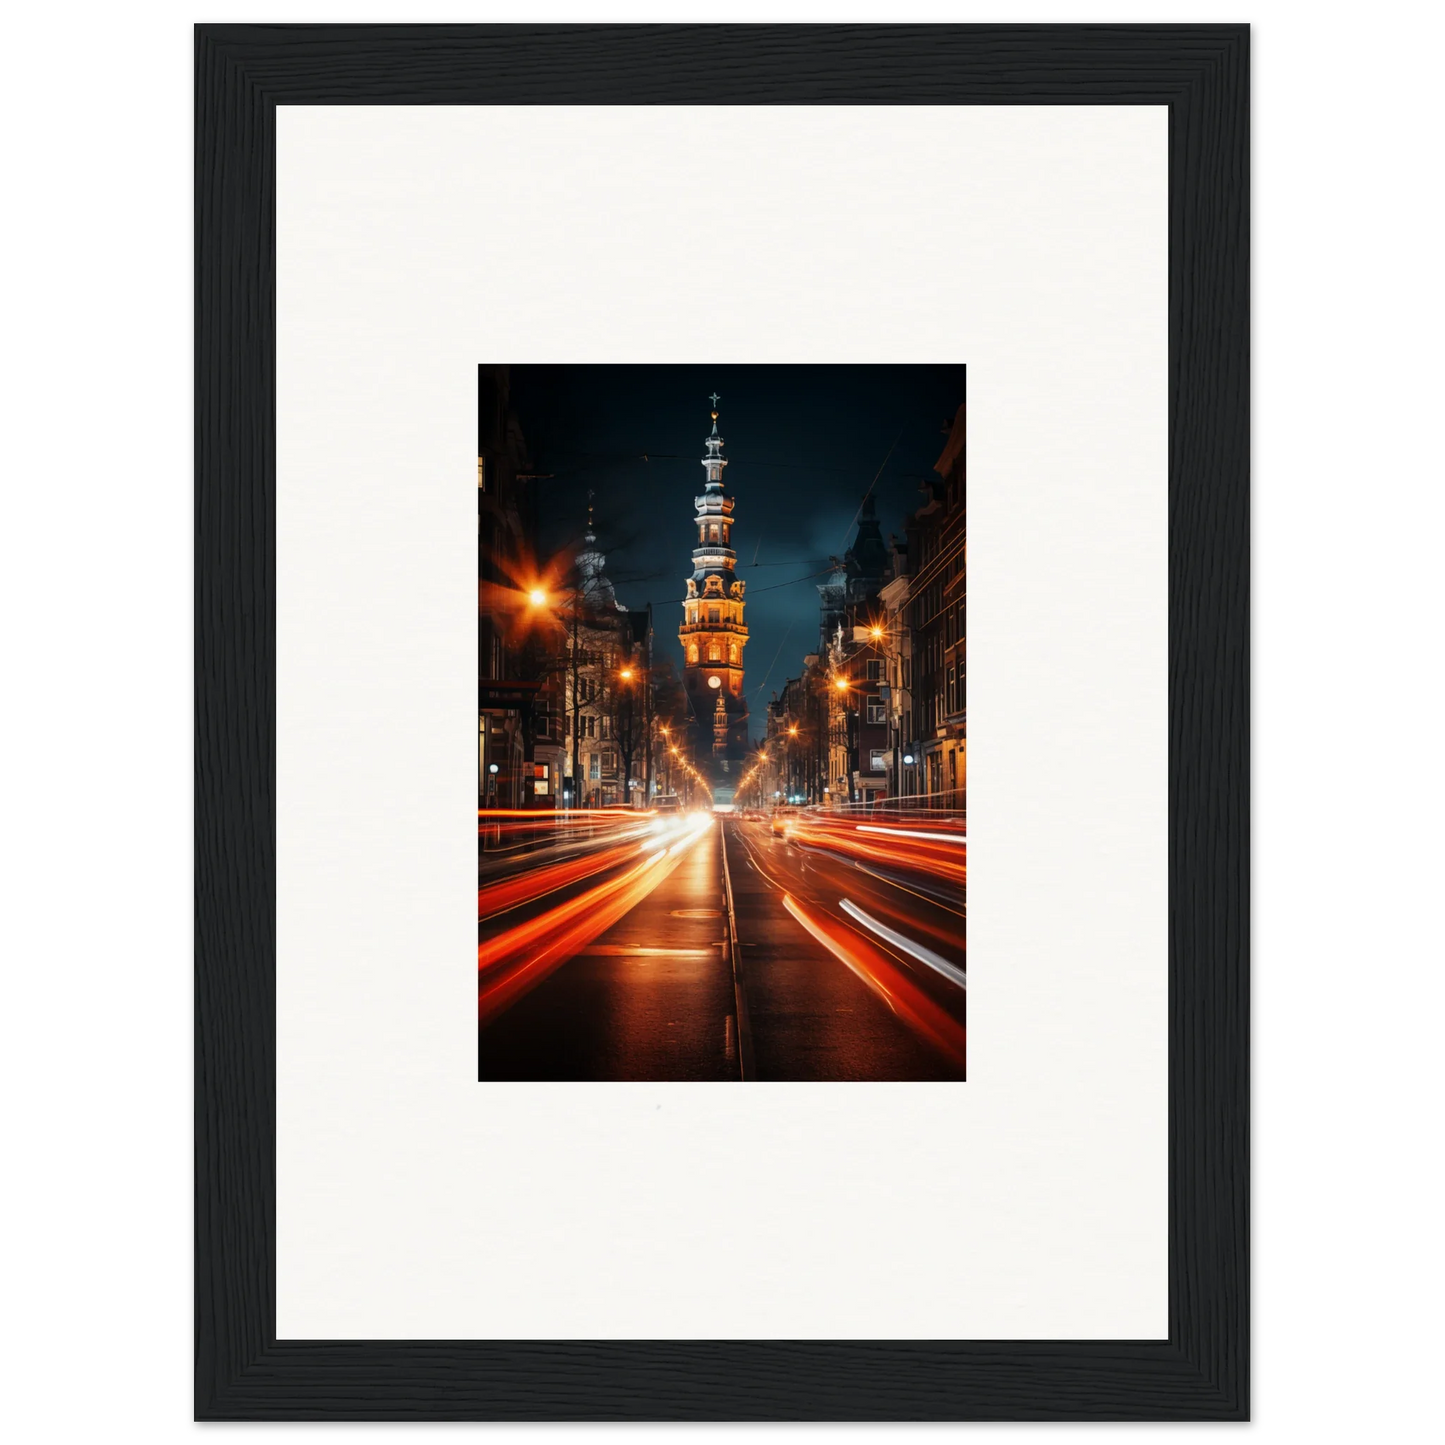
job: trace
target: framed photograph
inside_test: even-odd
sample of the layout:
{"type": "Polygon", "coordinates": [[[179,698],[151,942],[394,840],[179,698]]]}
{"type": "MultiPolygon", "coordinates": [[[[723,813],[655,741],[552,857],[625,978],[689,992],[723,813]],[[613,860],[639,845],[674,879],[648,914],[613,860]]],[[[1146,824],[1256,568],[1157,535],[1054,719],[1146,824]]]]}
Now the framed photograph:
{"type": "Polygon", "coordinates": [[[196,35],[196,1415],[198,1419],[759,1420],[1248,1419],[1248,28],[1243,26],[200,26],[196,35]]]}

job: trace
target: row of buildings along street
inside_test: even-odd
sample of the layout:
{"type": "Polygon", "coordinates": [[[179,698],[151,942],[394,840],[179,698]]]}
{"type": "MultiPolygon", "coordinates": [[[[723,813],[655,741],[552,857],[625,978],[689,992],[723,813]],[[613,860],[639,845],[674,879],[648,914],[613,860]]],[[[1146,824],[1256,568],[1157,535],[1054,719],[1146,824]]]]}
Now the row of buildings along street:
{"type": "Polygon", "coordinates": [[[772,805],[963,810],[966,804],[966,408],[958,405],[931,475],[919,486],[919,504],[885,537],[873,496],[861,497],[852,542],[818,579],[799,582],[817,595],[816,635],[766,697],[748,707],[745,677],[747,583],[737,576],[733,529],[747,524],[722,486],[726,457],[715,417],[702,449],[704,485],[676,530],[691,527],[695,544],[680,561],[686,595],[661,618],[652,602],[631,610],[619,603],[598,538],[597,500],[591,496],[572,548],[542,557],[538,524],[547,478],[533,471],[520,418],[511,403],[507,367],[481,368],[479,391],[479,805],[515,809],[649,807],[659,797],[772,805]]]}

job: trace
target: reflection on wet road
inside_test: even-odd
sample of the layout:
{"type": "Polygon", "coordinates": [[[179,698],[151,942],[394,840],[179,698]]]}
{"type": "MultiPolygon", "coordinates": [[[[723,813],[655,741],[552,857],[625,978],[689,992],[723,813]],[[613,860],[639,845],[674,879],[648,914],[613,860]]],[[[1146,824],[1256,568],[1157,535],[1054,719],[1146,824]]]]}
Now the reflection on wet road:
{"type": "Polygon", "coordinates": [[[595,816],[565,837],[533,836],[515,858],[498,821],[491,855],[483,852],[479,880],[479,1072],[482,1079],[855,1080],[961,1079],[965,1077],[966,963],[964,896],[967,845],[961,823],[933,816],[924,823],[860,822],[845,815],[800,813],[780,822],[708,815],[659,820],[632,812],[595,816]]]}

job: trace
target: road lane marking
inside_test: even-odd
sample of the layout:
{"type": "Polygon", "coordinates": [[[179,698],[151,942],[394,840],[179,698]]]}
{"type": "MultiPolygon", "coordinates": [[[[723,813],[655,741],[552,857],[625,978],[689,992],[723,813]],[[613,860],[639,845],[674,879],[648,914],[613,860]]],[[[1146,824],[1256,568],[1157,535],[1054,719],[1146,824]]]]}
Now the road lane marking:
{"type": "Polygon", "coordinates": [[[840,899],[840,906],[848,915],[906,954],[925,964],[953,982],[966,989],[966,972],[915,941],[879,922],[847,899],[840,899]]]}
{"type": "Polygon", "coordinates": [[[580,950],[578,957],[617,957],[634,956],[687,958],[702,959],[716,957],[715,948],[675,948],[610,944],[596,944],[580,950]]]}
{"type": "Polygon", "coordinates": [[[484,1027],[645,899],[680,866],[682,856],[705,834],[695,830],[689,837],[663,852],[643,856],[632,870],[607,883],[599,885],[538,917],[478,944],[479,993],[478,998],[478,1025],[484,1027]]]}

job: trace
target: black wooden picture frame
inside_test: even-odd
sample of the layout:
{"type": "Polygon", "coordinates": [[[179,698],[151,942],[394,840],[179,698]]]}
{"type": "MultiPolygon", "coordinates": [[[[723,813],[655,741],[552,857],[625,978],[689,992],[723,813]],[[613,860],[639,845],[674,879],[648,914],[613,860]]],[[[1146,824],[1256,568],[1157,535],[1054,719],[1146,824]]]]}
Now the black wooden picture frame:
{"type": "Polygon", "coordinates": [[[1248,1417],[1248,26],[201,26],[195,31],[195,1413],[199,1420],[1240,1420],[1248,1417]],[[1166,104],[1169,109],[1169,1337],[1167,1341],[286,1341],[276,1339],[275,117],[278,104],[1166,104]]]}

